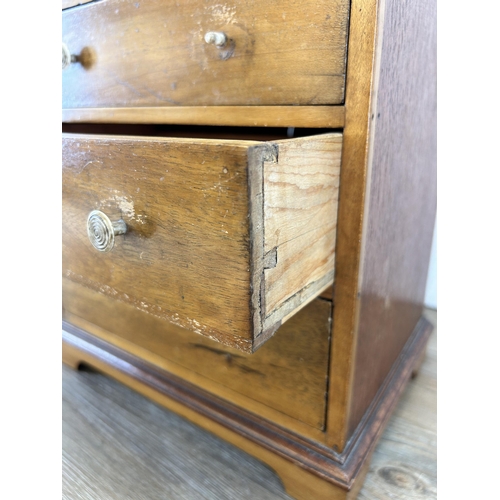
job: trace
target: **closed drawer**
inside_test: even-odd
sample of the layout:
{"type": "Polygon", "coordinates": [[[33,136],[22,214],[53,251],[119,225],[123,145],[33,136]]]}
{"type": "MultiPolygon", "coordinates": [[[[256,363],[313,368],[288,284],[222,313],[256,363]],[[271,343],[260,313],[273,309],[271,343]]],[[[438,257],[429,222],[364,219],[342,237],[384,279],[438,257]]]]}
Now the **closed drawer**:
{"type": "Polygon", "coordinates": [[[162,319],[242,350],[252,352],[273,334],[277,327],[333,282],[336,220],[342,135],[338,132],[323,135],[271,142],[235,140],[109,136],[63,134],[63,275],[73,281],[162,319]],[[90,240],[104,221],[93,216],[90,233],[87,228],[89,214],[97,210],[112,222],[121,221],[127,233],[115,236],[112,251],[96,250],[90,240]]]}
{"type": "MultiPolygon", "coordinates": [[[[331,302],[318,298],[311,302],[279,329],[278,333],[255,353],[249,354],[219,344],[174,325],[164,323],[161,319],[138,310],[129,304],[114,301],[67,279],[63,279],[63,319],[80,328],[158,367],[183,378],[216,395],[254,412],[263,413],[263,405],[316,428],[324,428],[331,321],[331,302]],[[246,397],[237,399],[236,394],[246,397]],[[256,407],[251,401],[261,404],[256,407]]],[[[269,419],[273,415],[265,414],[269,419]]]]}
{"type": "Polygon", "coordinates": [[[78,59],[63,71],[63,108],[186,106],[215,105],[312,105],[342,103],[344,94],[348,0],[289,0],[285,1],[253,0],[212,3],[195,0],[164,1],[106,0],[69,9],[62,14],[63,42],[78,59]],[[204,40],[209,32],[223,33],[227,41],[223,48],[204,40]]]}

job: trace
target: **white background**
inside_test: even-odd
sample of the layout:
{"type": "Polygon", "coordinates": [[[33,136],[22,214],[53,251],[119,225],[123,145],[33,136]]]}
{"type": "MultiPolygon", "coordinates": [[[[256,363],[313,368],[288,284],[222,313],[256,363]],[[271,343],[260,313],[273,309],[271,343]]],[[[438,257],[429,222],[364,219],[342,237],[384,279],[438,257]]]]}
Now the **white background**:
{"type": "MultiPolygon", "coordinates": [[[[439,499],[498,499],[500,460],[500,292],[500,53],[499,4],[490,0],[477,3],[442,0],[438,9],[438,160],[439,268],[440,291],[438,349],[438,441],[439,499]]],[[[2,6],[3,27],[0,32],[2,76],[1,141],[2,148],[0,261],[2,265],[0,313],[0,330],[3,356],[0,365],[3,408],[1,415],[3,465],[0,498],[61,498],[61,326],[60,267],[61,258],[60,107],[60,4],[56,2],[5,2],[2,6]]]]}
{"type": "Polygon", "coordinates": [[[434,231],[431,255],[429,266],[426,289],[425,298],[425,305],[430,308],[437,309],[437,219],[434,227],[434,231]]]}

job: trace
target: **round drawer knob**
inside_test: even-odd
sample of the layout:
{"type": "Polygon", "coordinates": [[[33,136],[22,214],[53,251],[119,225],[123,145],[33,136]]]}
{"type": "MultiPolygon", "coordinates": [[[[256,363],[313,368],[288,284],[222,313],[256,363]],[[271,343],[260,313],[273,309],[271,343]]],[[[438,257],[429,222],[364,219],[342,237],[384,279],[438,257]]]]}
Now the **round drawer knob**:
{"type": "Polygon", "coordinates": [[[66,69],[71,63],[77,61],[77,56],[71,54],[66,44],[62,43],[62,70],[66,69]]]}
{"type": "Polygon", "coordinates": [[[115,235],[125,234],[127,231],[126,223],[122,220],[111,222],[107,215],[97,209],[89,213],[87,221],[87,231],[90,242],[98,251],[106,252],[112,250],[115,240],[115,235]]]}
{"type": "Polygon", "coordinates": [[[212,44],[216,46],[221,48],[225,46],[227,42],[227,37],[225,33],[221,32],[216,32],[210,31],[205,34],[204,38],[206,43],[208,44],[212,44]]]}

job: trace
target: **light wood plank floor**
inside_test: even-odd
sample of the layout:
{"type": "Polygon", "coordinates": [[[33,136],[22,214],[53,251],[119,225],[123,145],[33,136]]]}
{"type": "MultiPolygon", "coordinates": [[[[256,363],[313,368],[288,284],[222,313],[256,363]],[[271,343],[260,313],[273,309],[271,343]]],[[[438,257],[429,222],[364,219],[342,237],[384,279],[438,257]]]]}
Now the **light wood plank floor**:
{"type": "MultiPolygon", "coordinates": [[[[264,500],[291,499],[284,491],[278,476],[268,467],[247,454],[139,395],[111,379],[96,373],[74,371],[64,366],[63,371],[62,453],[63,499],[134,500],[174,499],[179,500],[264,500]]],[[[373,456],[369,473],[359,496],[359,500],[405,499],[435,499],[437,479],[436,452],[436,374],[437,358],[435,329],[429,342],[427,355],[418,377],[409,384],[373,456]]],[[[436,325],[437,313],[429,309],[426,316],[436,325]]]]}

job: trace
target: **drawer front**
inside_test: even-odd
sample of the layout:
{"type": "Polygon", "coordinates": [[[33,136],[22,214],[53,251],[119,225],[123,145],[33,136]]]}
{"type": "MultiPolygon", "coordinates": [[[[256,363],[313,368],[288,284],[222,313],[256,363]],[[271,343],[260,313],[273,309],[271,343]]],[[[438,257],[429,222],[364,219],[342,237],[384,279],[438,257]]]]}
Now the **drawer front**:
{"type": "Polygon", "coordinates": [[[63,275],[73,281],[159,318],[245,351],[253,351],[273,334],[280,324],[320,293],[333,279],[336,217],[342,134],[331,133],[312,137],[266,143],[254,141],[73,135],[63,135],[63,275]],[[99,251],[91,243],[106,222],[106,217],[112,222],[121,224],[127,232],[115,236],[111,251],[99,251]],[[95,210],[101,218],[95,221],[95,210]]]}
{"type": "Polygon", "coordinates": [[[344,94],[348,0],[251,0],[209,4],[198,0],[163,1],[105,0],[76,7],[62,12],[63,42],[77,60],[63,70],[63,108],[186,106],[215,105],[310,105],[342,103],[344,94]],[[207,33],[224,34],[227,41],[223,47],[204,41],[207,33]]]}
{"type": "MultiPolygon", "coordinates": [[[[320,430],[324,426],[330,333],[331,329],[331,302],[321,299],[315,299],[284,325],[274,337],[255,353],[250,355],[222,345],[171,324],[166,324],[155,316],[139,311],[129,304],[117,301],[63,278],[63,318],[99,337],[161,368],[198,384],[204,389],[234,402],[234,396],[226,388],[320,430]],[[186,377],[186,369],[200,375],[203,379],[186,377]]],[[[257,411],[255,407],[239,398],[238,405],[251,411],[257,411]]]]}

